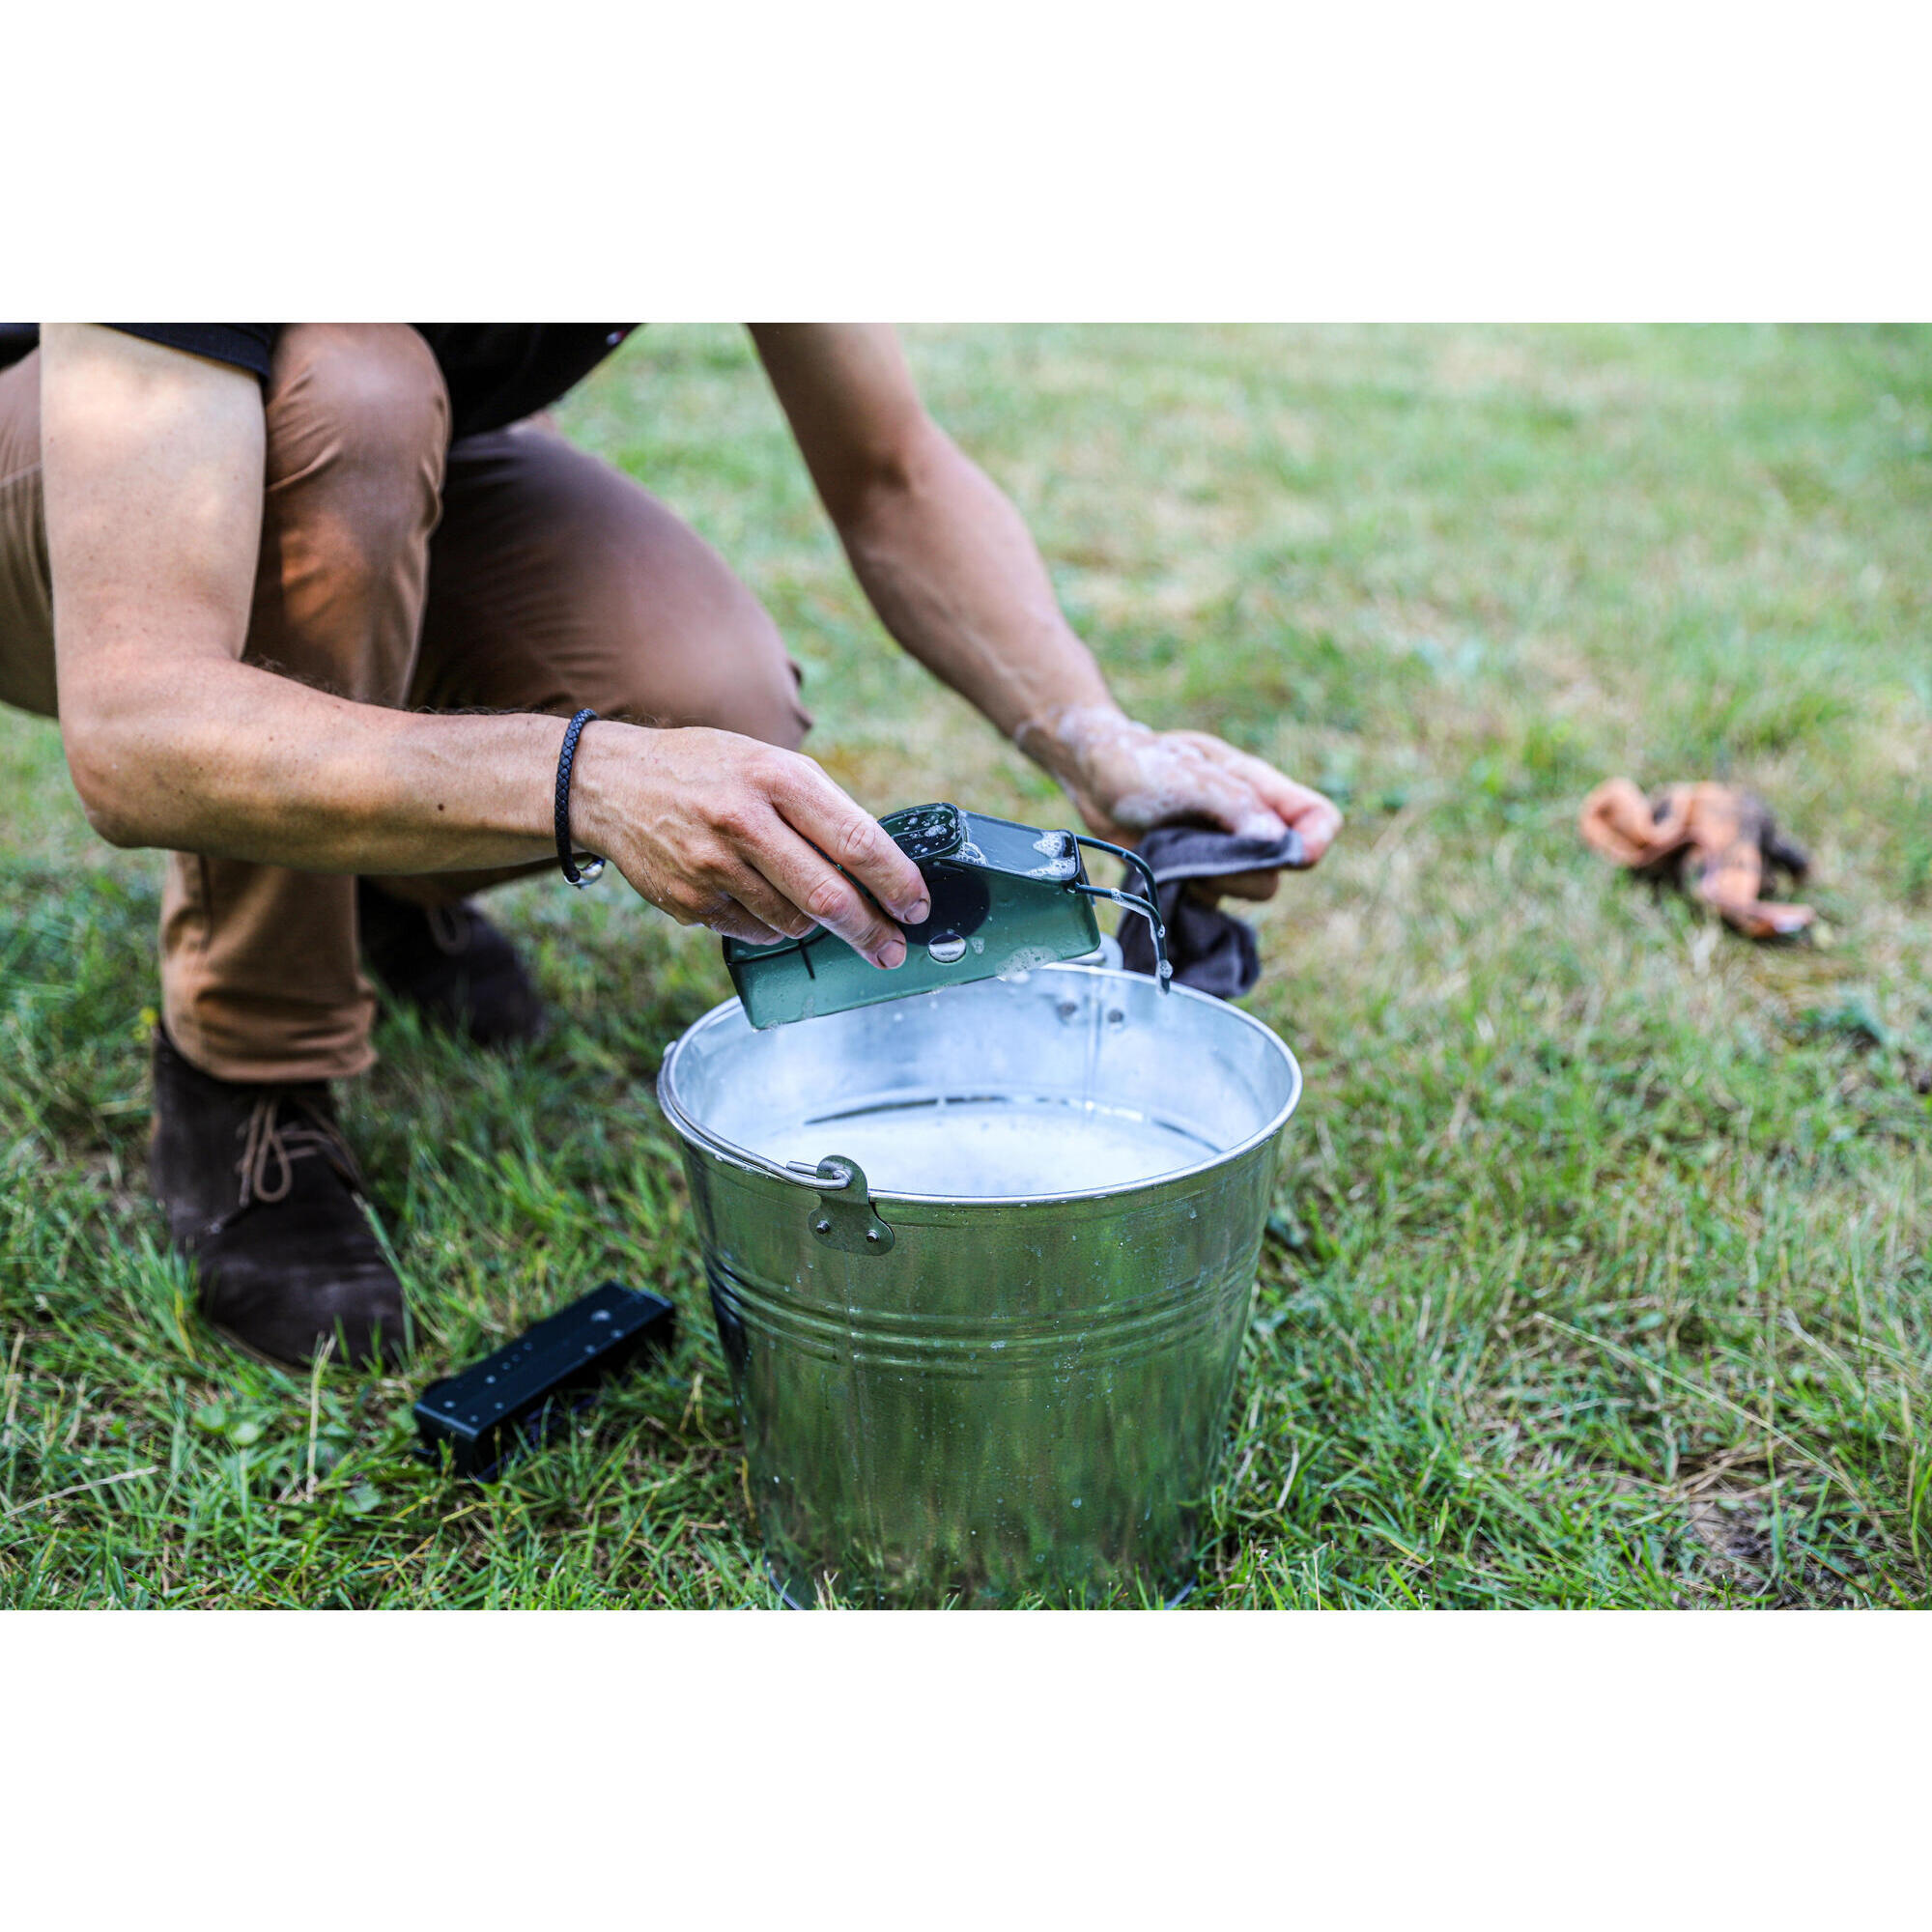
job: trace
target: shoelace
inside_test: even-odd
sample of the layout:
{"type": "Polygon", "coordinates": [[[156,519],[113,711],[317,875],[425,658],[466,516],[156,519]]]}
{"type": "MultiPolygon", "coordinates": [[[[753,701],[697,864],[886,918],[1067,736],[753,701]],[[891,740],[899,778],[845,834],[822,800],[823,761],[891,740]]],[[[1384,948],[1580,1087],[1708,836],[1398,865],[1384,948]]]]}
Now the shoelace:
{"type": "Polygon", "coordinates": [[[281,1094],[270,1094],[255,1102],[247,1121],[236,1131],[244,1138],[243,1151],[235,1166],[242,1181],[236,1208],[220,1217],[210,1230],[211,1234],[232,1225],[253,1203],[273,1204],[286,1198],[293,1186],[295,1161],[322,1153],[357,1196],[366,1190],[352,1150],[334,1123],[307,1103],[281,1094]],[[300,1115],[301,1119],[284,1120],[284,1109],[300,1115]],[[270,1169],[278,1176],[270,1182],[270,1169]]]}

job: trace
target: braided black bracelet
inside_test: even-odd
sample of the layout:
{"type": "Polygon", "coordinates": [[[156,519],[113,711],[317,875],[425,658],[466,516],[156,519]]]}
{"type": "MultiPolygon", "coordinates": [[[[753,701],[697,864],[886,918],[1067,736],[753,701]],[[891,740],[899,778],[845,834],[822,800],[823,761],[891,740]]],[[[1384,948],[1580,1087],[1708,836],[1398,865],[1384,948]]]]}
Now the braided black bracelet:
{"type": "Polygon", "coordinates": [[[586,855],[581,867],[576,862],[570,831],[569,792],[578,741],[585,724],[598,717],[592,709],[579,710],[570,720],[563,738],[556,774],[554,797],[554,829],[558,860],[564,878],[575,887],[582,888],[599,877],[605,866],[605,859],[586,855]]]}

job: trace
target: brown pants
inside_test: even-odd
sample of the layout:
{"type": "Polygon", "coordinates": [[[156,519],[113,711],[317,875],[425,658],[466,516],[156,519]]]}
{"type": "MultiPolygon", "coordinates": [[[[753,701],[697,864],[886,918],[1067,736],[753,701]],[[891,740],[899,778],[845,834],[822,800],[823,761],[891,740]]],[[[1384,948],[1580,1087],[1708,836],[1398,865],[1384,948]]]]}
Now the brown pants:
{"type": "MultiPolygon", "coordinates": [[[[720,726],[796,749],[810,723],[796,699],[797,677],[769,615],[707,545],[638,485],[534,422],[448,443],[449,402],[424,341],[409,327],[298,325],[282,330],[268,389],[265,519],[245,659],[357,700],[406,708],[570,713],[582,706],[635,722],[720,726]]],[[[170,1035],[188,1059],[219,1078],[264,1081],[331,1078],[368,1067],[375,994],[357,965],[354,879],[176,853],[168,861],[161,918],[162,1010],[170,1035]]],[[[40,473],[39,353],[0,374],[0,701],[57,716],[51,591],[40,473]]],[[[384,889],[424,903],[441,903],[514,873],[383,879],[384,889]]]]}

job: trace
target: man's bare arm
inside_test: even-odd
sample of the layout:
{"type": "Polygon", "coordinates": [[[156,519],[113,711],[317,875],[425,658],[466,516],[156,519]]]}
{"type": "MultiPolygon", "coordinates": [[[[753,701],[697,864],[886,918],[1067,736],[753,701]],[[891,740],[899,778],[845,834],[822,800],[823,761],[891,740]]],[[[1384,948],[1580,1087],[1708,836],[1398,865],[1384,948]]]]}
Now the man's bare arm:
{"type": "MultiPolygon", "coordinates": [[[[1039,553],[1013,504],[925,413],[893,330],[884,327],[756,324],[751,331],[813,477],[869,600],[896,640],[1063,782],[1095,831],[1127,840],[1151,825],[1189,817],[1267,836],[1295,825],[1311,862],[1321,857],[1341,823],[1329,800],[1206,733],[1151,731],[1119,711],[1092,656],[1061,612],[1039,553]]],[[[1273,888],[1268,875],[1251,875],[1228,888],[1263,896],[1273,888]]]]}
{"type": "MultiPolygon", "coordinates": [[[[90,820],[114,843],[166,847],[315,870],[399,873],[494,867],[541,858],[551,850],[552,784],[562,728],[554,717],[427,717],[342,699],[242,662],[259,554],[266,433],[258,384],[244,373],[111,330],[74,325],[43,331],[43,448],[62,731],[70,768],[90,820]]],[[[762,941],[826,924],[881,963],[896,963],[904,942],[823,855],[844,864],[903,918],[922,918],[920,877],[884,833],[807,759],[719,731],[645,729],[602,721],[584,731],[572,805],[579,844],[608,854],[642,895],[682,920],[762,941]]]]}
{"type": "Polygon", "coordinates": [[[1009,737],[1062,706],[1109,703],[1107,687],[1091,654],[1066,624],[1033,539],[1012,503],[925,413],[894,331],[881,326],[755,326],[751,331],[813,477],[868,598],[895,639],[1009,737]]]}

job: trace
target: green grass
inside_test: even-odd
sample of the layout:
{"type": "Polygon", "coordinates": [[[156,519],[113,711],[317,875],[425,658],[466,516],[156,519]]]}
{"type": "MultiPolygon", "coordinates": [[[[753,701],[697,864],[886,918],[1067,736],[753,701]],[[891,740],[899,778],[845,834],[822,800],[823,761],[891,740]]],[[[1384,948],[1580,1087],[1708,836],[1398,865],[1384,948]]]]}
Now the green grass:
{"type": "MultiPolygon", "coordinates": [[[[1342,795],[1350,822],[1331,860],[1266,909],[1267,975],[1252,1003],[1302,1055],[1309,1093],[1290,1136],[1197,1605],[1918,1605],[1932,1603],[1932,333],[1890,330],[1321,330],[1058,328],[914,330],[910,349],[934,409],[1023,506],[1072,615],[1141,716],[1210,726],[1342,795]],[[1574,834],[1579,795],[1618,770],[1643,781],[1720,774],[1754,783],[1814,852],[1825,944],[1758,949],[1602,867],[1574,834]]],[[[152,1008],[156,864],[90,841],[46,724],[0,716],[0,1602],[12,1605],[739,1605],[770,1602],[748,1528],[736,1438],[672,1144],[648,1096],[665,1043],[726,988],[713,950],[609,887],[583,897],[538,883],[498,897],[565,1022],[522,1059],[480,1062],[392,1019],[348,1105],[423,1334],[412,1380],[279,1375],[223,1352],[198,1321],[144,1191],[145,1009],[152,1008]],[[672,1373],[640,1377],[578,1438],[474,1498],[437,1482],[409,1456],[412,1389],[610,1273],[674,1294],[687,1317],[672,1373]]],[[[890,646],[852,585],[738,332],[651,328],[571,401],[566,424],[687,513],[761,592],[807,668],[819,756],[875,810],[937,795],[1057,818],[1041,779],[890,646]]]]}

